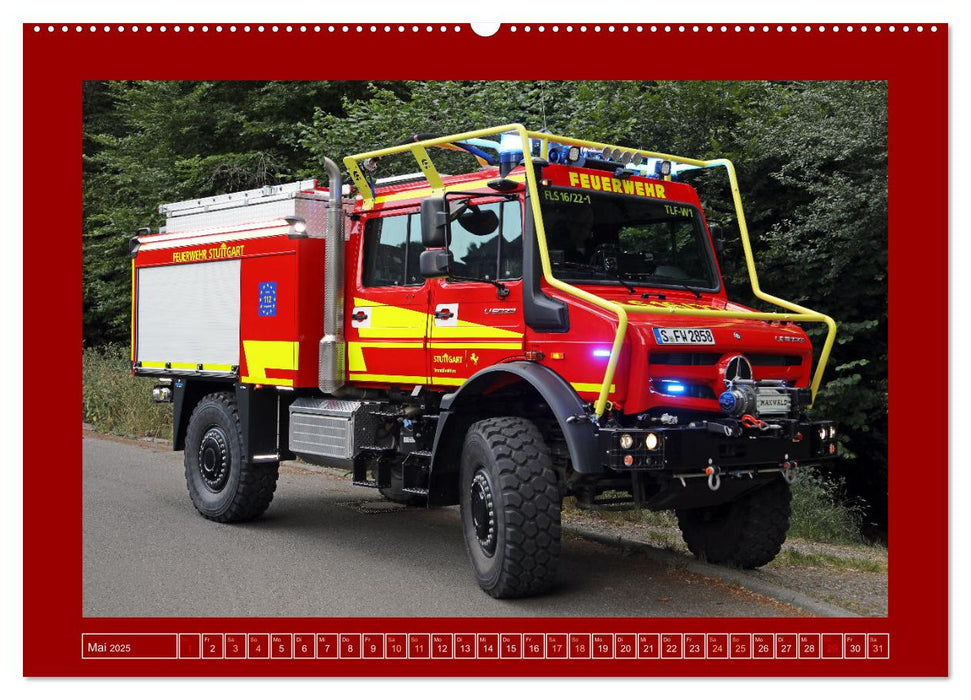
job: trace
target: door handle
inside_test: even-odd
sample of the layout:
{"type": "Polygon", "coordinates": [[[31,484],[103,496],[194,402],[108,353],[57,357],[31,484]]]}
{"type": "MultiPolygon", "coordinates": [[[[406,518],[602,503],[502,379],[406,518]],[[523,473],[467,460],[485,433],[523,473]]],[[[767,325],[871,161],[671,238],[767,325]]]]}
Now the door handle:
{"type": "Polygon", "coordinates": [[[436,311],[434,315],[436,319],[445,320],[451,319],[454,315],[452,311],[448,308],[444,308],[436,311]]]}
{"type": "Polygon", "coordinates": [[[362,322],[368,319],[368,315],[363,311],[359,310],[352,314],[351,319],[356,322],[362,322]]]}

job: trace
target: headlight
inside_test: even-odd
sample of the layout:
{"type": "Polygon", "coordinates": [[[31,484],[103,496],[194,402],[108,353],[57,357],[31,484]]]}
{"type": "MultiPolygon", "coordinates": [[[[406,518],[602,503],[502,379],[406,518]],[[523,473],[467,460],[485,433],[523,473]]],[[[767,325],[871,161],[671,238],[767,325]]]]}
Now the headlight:
{"type": "Polygon", "coordinates": [[[836,434],[836,430],[835,426],[830,426],[829,431],[829,436],[830,440],[835,439],[836,434]]]}
{"type": "Polygon", "coordinates": [[[652,451],[657,449],[660,443],[660,438],[654,433],[648,433],[645,439],[645,445],[648,450],[652,451]]]}
{"type": "Polygon", "coordinates": [[[827,436],[827,429],[825,426],[821,426],[819,429],[818,433],[820,438],[820,440],[826,440],[827,436]]]}
{"type": "Polygon", "coordinates": [[[620,437],[620,445],[623,449],[628,450],[632,448],[634,444],[634,438],[629,434],[622,434],[620,437]]]}

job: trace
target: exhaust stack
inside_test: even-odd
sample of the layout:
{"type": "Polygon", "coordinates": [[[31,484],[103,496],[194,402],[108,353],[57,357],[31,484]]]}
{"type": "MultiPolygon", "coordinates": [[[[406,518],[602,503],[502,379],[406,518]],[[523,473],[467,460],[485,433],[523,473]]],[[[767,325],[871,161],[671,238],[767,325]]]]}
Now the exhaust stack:
{"type": "Polygon", "coordinates": [[[342,193],[342,180],[339,168],[330,158],[323,158],[328,181],[329,194],[325,243],[325,263],[323,336],[319,343],[318,387],[324,394],[334,394],[344,385],[346,378],[345,355],[345,344],[343,334],[344,247],[342,193]]]}

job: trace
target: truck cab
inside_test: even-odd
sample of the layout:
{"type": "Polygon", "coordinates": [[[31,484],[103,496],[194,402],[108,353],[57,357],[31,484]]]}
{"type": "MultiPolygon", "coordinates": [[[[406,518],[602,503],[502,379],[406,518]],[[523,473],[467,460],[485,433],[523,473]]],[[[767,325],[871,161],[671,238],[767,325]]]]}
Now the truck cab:
{"type": "Polygon", "coordinates": [[[166,205],[177,232],[134,239],[133,372],[160,377],[157,396],[175,402],[175,448],[186,450],[186,478],[193,501],[204,516],[226,522],[255,518],[270,504],[278,460],[294,457],[352,468],[355,482],[402,503],[432,507],[457,504],[476,582],[495,598],[534,595],[556,583],[562,499],[572,495],[582,508],[674,509],[689,549],[712,562],[759,567],[777,555],[788,529],[790,485],[801,466],[835,457],[836,425],[808,415],[835,335],[833,319],[763,292],[759,287],[734,170],[729,161],[704,161],[528,131],[518,124],[445,137],[427,137],[343,159],[354,190],[345,187],[337,164],[327,161],[328,188],[305,183],[270,202],[256,193],[231,200],[166,205]],[[754,310],[728,300],[719,269],[718,250],[695,190],[679,179],[686,169],[724,167],[730,178],[753,294],[784,312],[754,310]],[[229,354],[202,358],[218,344],[197,337],[160,344],[159,314],[178,319],[179,300],[158,298],[162,266],[194,294],[220,275],[239,322],[220,339],[229,354]],[[463,175],[441,176],[427,151],[438,147],[465,152],[479,166],[463,175]],[[240,251],[236,269],[210,267],[216,259],[192,251],[218,241],[240,251]],[[413,156],[420,169],[416,175],[377,178],[384,157],[413,156]],[[798,323],[824,323],[829,331],[814,372],[812,346],[798,323]],[[145,349],[191,357],[191,362],[150,361],[145,349]],[[227,219],[223,228],[200,228],[216,210],[227,219]]]}

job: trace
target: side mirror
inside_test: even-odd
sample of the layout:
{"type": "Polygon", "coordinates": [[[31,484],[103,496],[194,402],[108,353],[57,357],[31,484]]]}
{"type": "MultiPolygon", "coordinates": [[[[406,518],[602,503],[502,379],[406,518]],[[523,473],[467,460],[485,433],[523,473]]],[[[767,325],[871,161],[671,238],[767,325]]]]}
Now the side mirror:
{"type": "Polygon", "coordinates": [[[419,262],[420,273],[425,279],[444,278],[448,276],[452,261],[452,254],[444,249],[424,250],[420,255],[419,262]]]}
{"type": "Polygon", "coordinates": [[[420,214],[422,243],[425,248],[442,248],[446,246],[446,238],[448,222],[448,206],[444,198],[435,197],[422,200],[420,214]]]}
{"type": "Polygon", "coordinates": [[[715,223],[709,223],[708,227],[711,235],[716,255],[720,261],[723,256],[725,251],[725,241],[724,234],[720,225],[715,223]]]}
{"type": "Polygon", "coordinates": [[[461,226],[474,235],[479,236],[484,236],[489,235],[498,230],[500,221],[495,211],[491,210],[484,210],[477,207],[470,207],[457,218],[461,226]]]}

